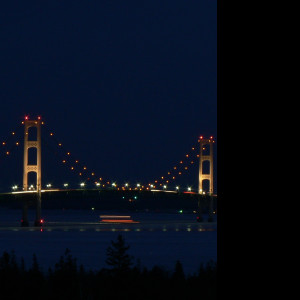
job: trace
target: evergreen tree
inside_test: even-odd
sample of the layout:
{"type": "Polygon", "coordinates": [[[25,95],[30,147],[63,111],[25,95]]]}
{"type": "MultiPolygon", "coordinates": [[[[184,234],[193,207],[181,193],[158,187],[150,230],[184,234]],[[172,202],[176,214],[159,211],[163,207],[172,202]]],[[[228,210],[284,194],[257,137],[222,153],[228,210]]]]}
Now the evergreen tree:
{"type": "Polygon", "coordinates": [[[116,273],[125,272],[129,270],[130,270],[130,266],[134,263],[132,261],[133,259],[134,258],[126,253],[130,246],[126,246],[123,237],[119,234],[116,242],[112,241],[111,242],[112,245],[107,248],[107,256],[106,263],[110,266],[112,266],[112,270],[116,272],[116,273]]]}
{"type": "Polygon", "coordinates": [[[185,281],[185,277],[182,265],[180,261],[178,259],[175,266],[175,268],[172,278],[175,281],[183,282],[185,281]]]}

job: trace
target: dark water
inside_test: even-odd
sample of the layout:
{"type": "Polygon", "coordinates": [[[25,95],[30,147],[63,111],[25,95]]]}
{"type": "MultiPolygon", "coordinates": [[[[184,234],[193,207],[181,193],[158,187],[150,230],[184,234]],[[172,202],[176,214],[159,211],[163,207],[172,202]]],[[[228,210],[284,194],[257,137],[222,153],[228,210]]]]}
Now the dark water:
{"type": "MultiPolygon", "coordinates": [[[[160,265],[168,269],[173,270],[176,260],[180,260],[183,265],[185,272],[190,273],[196,272],[200,264],[213,260],[217,261],[217,225],[215,216],[215,222],[207,223],[207,216],[204,216],[204,223],[196,223],[196,215],[192,213],[141,213],[107,212],[92,210],[43,210],[42,216],[45,221],[43,228],[32,227],[24,228],[20,227],[21,210],[0,209],[0,252],[14,250],[18,259],[23,257],[27,266],[31,266],[33,253],[35,253],[41,266],[46,270],[49,266],[53,266],[68,247],[73,256],[77,258],[78,264],[82,264],[89,269],[98,269],[105,266],[106,250],[112,240],[116,240],[118,234],[123,234],[126,243],[130,245],[129,253],[141,261],[142,265],[150,268],[154,265],[160,265]],[[130,215],[131,219],[139,223],[130,224],[109,224],[101,223],[99,215],[130,215]]],[[[29,210],[29,219],[32,226],[35,214],[34,210],[29,210]]]]}

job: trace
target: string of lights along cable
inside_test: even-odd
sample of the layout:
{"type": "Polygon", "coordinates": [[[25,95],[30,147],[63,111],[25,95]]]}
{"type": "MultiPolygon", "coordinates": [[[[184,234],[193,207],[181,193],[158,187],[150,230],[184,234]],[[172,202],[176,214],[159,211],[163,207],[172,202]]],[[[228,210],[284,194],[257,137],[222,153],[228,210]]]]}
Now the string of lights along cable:
{"type": "MultiPolygon", "coordinates": [[[[127,182],[120,184],[107,178],[88,165],[80,158],[74,155],[72,151],[54,131],[53,132],[40,115],[31,119],[29,115],[26,115],[16,128],[12,129],[8,136],[1,141],[0,156],[0,169],[3,161],[10,158],[19,148],[22,151],[21,143],[24,132],[24,125],[26,121],[35,120],[41,124],[42,128],[42,140],[45,145],[53,154],[60,165],[67,170],[69,170],[70,175],[77,178],[78,182],[77,189],[107,189],[145,191],[157,191],[195,193],[198,192],[205,194],[202,190],[197,191],[190,186],[180,186],[181,178],[188,174],[191,170],[195,172],[201,163],[200,155],[206,155],[207,145],[211,145],[216,142],[213,137],[206,138],[201,135],[198,139],[198,143],[192,147],[174,164],[165,173],[158,176],[148,183],[144,183],[137,181],[134,185],[127,182]]],[[[59,185],[54,187],[52,183],[42,183],[42,189],[70,189],[71,187],[67,180],[59,185]]],[[[14,192],[23,190],[22,184],[16,184],[10,187],[14,192]]],[[[35,190],[37,186],[31,185],[28,190],[35,190]]]]}

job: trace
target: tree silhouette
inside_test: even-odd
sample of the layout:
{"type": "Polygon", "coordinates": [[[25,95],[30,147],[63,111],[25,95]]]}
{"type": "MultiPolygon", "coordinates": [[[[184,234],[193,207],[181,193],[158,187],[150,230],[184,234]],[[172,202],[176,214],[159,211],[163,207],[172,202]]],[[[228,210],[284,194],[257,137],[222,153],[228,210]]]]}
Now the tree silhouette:
{"type": "Polygon", "coordinates": [[[133,263],[132,261],[133,259],[134,258],[126,253],[130,246],[125,246],[125,242],[122,236],[122,235],[119,234],[116,242],[112,241],[111,242],[112,245],[107,248],[107,256],[106,263],[110,266],[112,266],[112,270],[116,272],[117,273],[122,273],[128,271],[133,263]]]}
{"type": "Polygon", "coordinates": [[[124,238],[120,234],[115,242],[111,241],[111,246],[107,248],[107,256],[106,263],[113,268],[109,269],[104,268],[96,272],[91,270],[86,272],[82,264],[78,270],[75,258],[70,254],[70,250],[66,249],[65,253],[55,265],[54,270],[48,268],[48,274],[43,274],[34,253],[32,267],[26,270],[24,259],[19,264],[13,251],[9,253],[5,251],[0,258],[0,299],[24,299],[38,300],[42,298],[46,300],[65,300],[70,299],[74,300],[89,299],[129,299],[133,300],[174,299],[190,299],[213,300],[217,299],[217,262],[211,261],[205,264],[201,264],[199,272],[185,276],[181,262],[177,261],[173,273],[161,266],[154,265],[152,269],[141,268],[140,262],[135,266],[131,268],[133,257],[127,254],[129,247],[125,245],[124,238]]]}
{"type": "Polygon", "coordinates": [[[175,282],[179,281],[177,282],[183,282],[185,281],[185,277],[182,265],[180,261],[178,260],[177,260],[175,265],[175,269],[173,275],[172,274],[172,278],[175,282]]]}

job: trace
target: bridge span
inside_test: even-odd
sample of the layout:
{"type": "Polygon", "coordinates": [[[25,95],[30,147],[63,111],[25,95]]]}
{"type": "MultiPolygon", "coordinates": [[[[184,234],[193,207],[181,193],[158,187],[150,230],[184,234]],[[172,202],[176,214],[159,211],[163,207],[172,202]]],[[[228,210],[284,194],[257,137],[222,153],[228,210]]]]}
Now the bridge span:
{"type": "MultiPolygon", "coordinates": [[[[64,189],[51,189],[51,184],[46,185],[47,189],[43,189],[42,181],[41,152],[42,145],[41,128],[44,123],[39,115],[36,119],[30,120],[27,115],[22,123],[24,127],[24,140],[23,182],[20,192],[17,185],[12,186],[13,192],[0,194],[0,207],[22,208],[22,217],[21,226],[29,226],[28,215],[28,208],[34,205],[36,212],[34,226],[42,226],[41,209],[43,197],[43,208],[108,209],[121,209],[137,211],[144,210],[158,211],[167,210],[190,210],[198,212],[198,221],[202,220],[202,210],[207,210],[211,216],[216,206],[216,197],[213,193],[213,145],[214,141],[213,137],[207,138],[200,136],[198,142],[200,147],[197,155],[196,147],[192,147],[182,160],[170,169],[164,176],[160,176],[144,184],[137,183],[135,188],[128,183],[118,185],[110,180],[105,180],[92,170],[88,169],[80,160],[71,156],[70,151],[65,149],[60,141],[55,140],[57,150],[55,154],[60,157],[60,162],[71,171],[73,175],[77,174],[81,178],[80,189],[69,189],[68,183],[64,183],[64,189]],[[183,173],[191,168],[199,160],[198,185],[197,194],[190,185],[187,191],[183,191],[182,186],[176,184],[176,190],[167,190],[174,186],[175,178],[180,178],[183,173]],[[85,188],[87,182],[98,187],[93,189],[85,188]],[[31,172],[35,177],[33,186],[32,179],[28,177],[31,172]],[[29,151],[33,147],[33,157],[29,157],[29,151]],[[32,135],[32,128],[37,130],[36,136],[32,135]]],[[[6,156],[10,156],[11,152],[6,149],[6,156]]],[[[6,142],[2,142],[3,148],[8,146],[6,142]]],[[[52,139],[54,134],[50,130],[50,136],[52,139]]],[[[19,146],[19,140],[14,145],[19,146]]],[[[14,130],[11,135],[15,137],[14,130]]]]}

